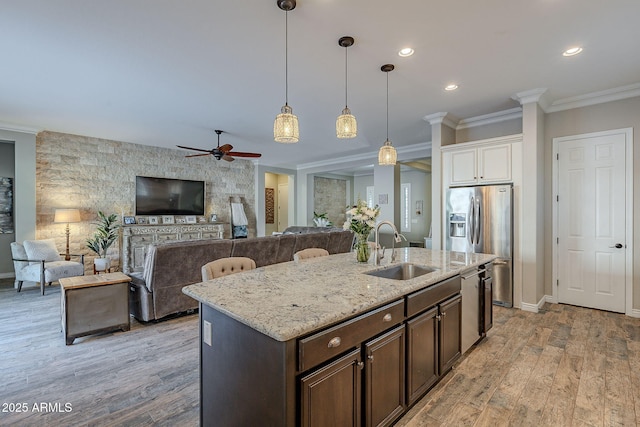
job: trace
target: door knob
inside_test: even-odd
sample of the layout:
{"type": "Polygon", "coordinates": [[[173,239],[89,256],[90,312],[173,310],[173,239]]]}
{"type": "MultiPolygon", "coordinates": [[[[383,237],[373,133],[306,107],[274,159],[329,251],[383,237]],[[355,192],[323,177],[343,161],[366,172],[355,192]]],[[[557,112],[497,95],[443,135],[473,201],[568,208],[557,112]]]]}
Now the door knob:
{"type": "Polygon", "coordinates": [[[613,246],[608,247],[611,248],[615,248],[619,249],[623,247],[624,246],[620,243],[617,243],[613,246]]]}

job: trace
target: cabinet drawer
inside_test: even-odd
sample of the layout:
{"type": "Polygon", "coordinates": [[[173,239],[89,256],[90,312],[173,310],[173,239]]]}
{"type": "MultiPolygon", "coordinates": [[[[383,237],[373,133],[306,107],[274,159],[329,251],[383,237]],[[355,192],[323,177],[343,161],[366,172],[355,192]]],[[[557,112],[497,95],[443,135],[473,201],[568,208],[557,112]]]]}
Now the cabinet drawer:
{"type": "Polygon", "coordinates": [[[424,310],[433,306],[443,300],[460,292],[461,286],[460,276],[456,276],[409,295],[406,297],[407,301],[406,305],[407,309],[406,317],[410,317],[424,310]]]}
{"type": "Polygon", "coordinates": [[[334,357],[372,337],[404,321],[404,300],[399,300],[372,311],[301,340],[298,347],[299,357],[298,365],[299,371],[304,371],[334,357]]]}

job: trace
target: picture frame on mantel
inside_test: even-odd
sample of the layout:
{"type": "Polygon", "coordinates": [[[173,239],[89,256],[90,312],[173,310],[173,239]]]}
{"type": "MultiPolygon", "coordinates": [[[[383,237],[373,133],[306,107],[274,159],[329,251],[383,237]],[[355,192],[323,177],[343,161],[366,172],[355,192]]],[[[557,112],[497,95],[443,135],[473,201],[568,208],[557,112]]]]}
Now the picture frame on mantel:
{"type": "Polygon", "coordinates": [[[123,223],[126,225],[132,225],[136,224],[136,221],[135,216],[124,216],[123,219],[123,223]]]}
{"type": "Polygon", "coordinates": [[[165,215],[163,216],[162,217],[162,223],[165,224],[174,224],[174,216],[170,215],[165,215]]]}
{"type": "Polygon", "coordinates": [[[195,224],[197,223],[196,216],[192,215],[188,215],[190,216],[185,216],[185,220],[187,224],[195,224]]]}
{"type": "Polygon", "coordinates": [[[150,226],[151,225],[158,225],[159,223],[159,218],[156,216],[151,216],[148,218],[150,226]]]}

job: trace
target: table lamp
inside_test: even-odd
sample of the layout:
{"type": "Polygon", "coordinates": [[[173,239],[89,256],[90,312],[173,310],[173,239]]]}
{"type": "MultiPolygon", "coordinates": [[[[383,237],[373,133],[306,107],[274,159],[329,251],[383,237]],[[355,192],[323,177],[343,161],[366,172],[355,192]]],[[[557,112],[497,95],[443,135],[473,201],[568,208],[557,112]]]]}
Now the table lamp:
{"type": "Polygon", "coordinates": [[[54,223],[66,223],[66,245],[65,260],[70,261],[69,242],[69,236],[70,234],[69,223],[73,223],[80,222],[80,213],[78,209],[55,209],[54,223]]]}

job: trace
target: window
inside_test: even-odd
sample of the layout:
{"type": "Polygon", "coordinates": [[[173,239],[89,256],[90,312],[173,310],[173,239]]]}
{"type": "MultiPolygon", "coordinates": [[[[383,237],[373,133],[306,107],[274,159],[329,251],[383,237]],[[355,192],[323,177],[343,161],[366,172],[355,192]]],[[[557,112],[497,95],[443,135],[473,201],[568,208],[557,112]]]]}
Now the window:
{"type": "Polygon", "coordinates": [[[401,185],[401,204],[400,208],[401,212],[401,232],[411,232],[411,183],[405,183],[401,185]]]}
{"type": "Polygon", "coordinates": [[[374,187],[372,186],[367,186],[366,189],[366,200],[368,207],[373,209],[375,207],[374,198],[374,187]]]}

